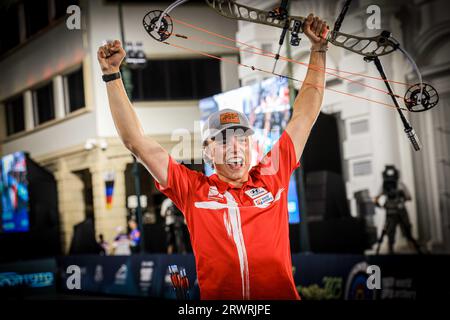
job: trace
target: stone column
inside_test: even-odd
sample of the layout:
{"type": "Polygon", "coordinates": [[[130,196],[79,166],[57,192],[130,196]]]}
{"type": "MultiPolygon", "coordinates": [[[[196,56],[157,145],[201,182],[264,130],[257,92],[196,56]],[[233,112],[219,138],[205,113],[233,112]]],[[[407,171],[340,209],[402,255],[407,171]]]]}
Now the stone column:
{"type": "Polygon", "coordinates": [[[79,223],[85,219],[85,206],[83,196],[83,189],[84,187],[82,181],[74,174],[69,171],[64,159],[59,159],[57,166],[57,170],[54,174],[57,183],[60,230],[63,252],[68,254],[73,234],[73,226],[79,223]]]}
{"type": "Polygon", "coordinates": [[[55,118],[58,119],[64,118],[65,114],[65,104],[64,81],[63,77],[61,75],[57,75],[53,80],[54,103],[55,109],[55,118]]]}
{"type": "Polygon", "coordinates": [[[93,187],[95,222],[96,238],[99,234],[103,234],[105,241],[111,244],[116,236],[116,228],[120,226],[126,228],[126,222],[127,212],[125,198],[125,174],[126,162],[114,163],[104,161],[100,161],[91,169],[93,187]],[[114,188],[112,206],[111,208],[106,208],[105,177],[107,172],[114,172],[114,188]]]}
{"type": "Polygon", "coordinates": [[[24,94],[24,108],[25,126],[25,130],[28,131],[33,129],[34,127],[34,122],[33,103],[32,92],[28,89],[24,94]]]}

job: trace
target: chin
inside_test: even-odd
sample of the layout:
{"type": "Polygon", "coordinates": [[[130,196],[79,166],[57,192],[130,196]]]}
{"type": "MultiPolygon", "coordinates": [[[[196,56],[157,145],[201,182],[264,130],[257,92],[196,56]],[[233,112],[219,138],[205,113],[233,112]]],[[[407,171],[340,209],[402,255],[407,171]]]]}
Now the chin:
{"type": "Polygon", "coordinates": [[[227,171],[227,177],[233,180],[238,180],[242,179],[245,175],[245,170],[243,169],[238,170],[240,171],[236,171],[234,170],[230,172],[231,171],[227,171]]]}
{"type": "Polygon", "coordinates": [[[247,165],[242,166],[242,167],[237,169],[233,169],[227,166],[227,165],[223,165],[219,167],[216,168],[219,170],[221,175],[231,180],[239,180],[244,179],[249,170],[249,166],[247,165]]]}

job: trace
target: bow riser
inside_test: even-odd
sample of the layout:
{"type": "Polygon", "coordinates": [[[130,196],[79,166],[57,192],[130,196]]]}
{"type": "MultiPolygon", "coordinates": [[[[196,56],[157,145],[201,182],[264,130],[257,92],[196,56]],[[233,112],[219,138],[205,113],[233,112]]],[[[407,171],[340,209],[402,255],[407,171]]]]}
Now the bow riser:
{"type": "MultiPolygon", "coordinates": [[[[208,5],[217,12],[221,15],[227,18],[239,20],[266,25],[283,29],[285,25],[285,20],[280,20],[270,16],[268,11],[261,10],[237,3],[231,0],[205,0],[208,5]]],[[[302,22],[306,19],[300,16],[288,16],[289,26],[288,30],[292,32],[295,19],[296,20],[302,22]]]]}
{"type": "MultiPolygon", "coordinates": [[[[362,37],[335,31],[331,31],[328,35],[328,41],[334,45],[348,50],[354,53],[368,57],[382,56],[391,53],[397,49],[398,44],[380,34],[380,35],[372,37],[362,37]]],[[[270,16],[268,11],[261,10],[237,3],[232,0],[205,0],[209,6],[221,15],[227,18],[266,25],[283,29],[285,25],[285,21],[274,18],[270,16]]],[[[299,21],[303,24],[305,17],[299,16],[288,16],[288,30],[293,31],[294,21],[299,21]]]]}

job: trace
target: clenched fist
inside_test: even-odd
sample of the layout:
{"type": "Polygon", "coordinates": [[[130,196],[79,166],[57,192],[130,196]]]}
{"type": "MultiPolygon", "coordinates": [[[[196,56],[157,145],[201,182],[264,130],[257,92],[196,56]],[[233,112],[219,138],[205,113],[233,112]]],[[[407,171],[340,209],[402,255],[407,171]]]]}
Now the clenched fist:
{"type": "Polygon", "coordinates": [[[102,70],[103,74],[109,74],[119,72],[121,64],[126,54],[126,53],[122,46],[120,40],[116,40],[108,43],[98,48],[97,57],[102,70]]]}
{"type": "Polygon", "coordinates": [[[303,30],[304,34],[309,38],[313,47],[326,47],[327,43],[326,36],[329,30],[329,27],[326,22],[318,17],[313,15],[314,14],[309,14],[304,23],[303,30]]]}

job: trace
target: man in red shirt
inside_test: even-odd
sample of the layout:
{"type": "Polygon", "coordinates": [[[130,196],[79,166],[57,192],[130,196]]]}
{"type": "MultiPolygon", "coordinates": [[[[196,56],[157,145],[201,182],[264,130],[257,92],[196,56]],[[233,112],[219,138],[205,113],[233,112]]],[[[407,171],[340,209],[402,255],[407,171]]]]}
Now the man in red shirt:
{"type": "Polygon", "coordinates": [[[155,179],[157,187],[172,200],[185,216],[189,231],[196,261],[198,280],[202,299],[300,299],[293,278],[289,241],[287,199],[289,180],[292,173],[299,165],[299,161],[311,129],[318,116],[323,99],[324,77],[327,43],[323,36],[329,28],[323,20],[310,14],[303,25],[304,33],[312,42],[309,68],[304,82],[294,103],[292,117],[280,138],[269,153],[257,165],[250,169],[251,157],[251,136],[253,132],[245,115],[230,109],[222,110],[210,116],[203,131],[204,152],[205,160],[214,166],[216,173],[209,177],[189,169],[178,163],[155,141],[144,136],[142,129],[120,79],[119,68],[125,53],[118,40],[99,48],[98,59],[106,82],[111,112],[117,129],[124,144],[144,164],[155,179]]]}

